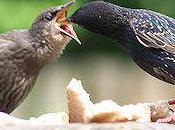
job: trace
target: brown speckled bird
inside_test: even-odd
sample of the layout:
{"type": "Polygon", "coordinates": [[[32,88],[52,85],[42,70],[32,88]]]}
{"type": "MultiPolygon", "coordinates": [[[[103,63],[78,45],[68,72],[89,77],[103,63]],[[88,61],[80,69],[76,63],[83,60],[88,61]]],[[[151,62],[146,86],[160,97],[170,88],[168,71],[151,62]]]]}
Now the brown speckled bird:
{"type": "Polygon", "coordinates": [[[38,74],[41,68],[45,65],[51,62],[56,58],[61,55],[65,47],[73,37],[76,41],[80,43],[75,32],[74,31],[72,25],[66,21],[66,14],[69,8],[74,2],[74,0],[63,5],[55,7],[52,7],[40,14],[36,19],[29,30],[16,30],[6,33],[0,34],[0,111],[2,112],[9,113],[13,111],[25,98],[31,90],[34,84],[38,74]]]}

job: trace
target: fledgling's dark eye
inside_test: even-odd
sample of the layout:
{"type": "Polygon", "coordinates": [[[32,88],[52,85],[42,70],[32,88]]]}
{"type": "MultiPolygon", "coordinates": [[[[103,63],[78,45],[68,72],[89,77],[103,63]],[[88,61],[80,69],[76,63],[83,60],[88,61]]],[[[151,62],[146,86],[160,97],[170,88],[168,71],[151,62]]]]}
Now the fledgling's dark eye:
{"type": "Polygon", "coordinates": [[[54,17],[54,15],[50,12],[49,12],[45,15],[44,19],[47,21],[51,21],[54,17]]]}

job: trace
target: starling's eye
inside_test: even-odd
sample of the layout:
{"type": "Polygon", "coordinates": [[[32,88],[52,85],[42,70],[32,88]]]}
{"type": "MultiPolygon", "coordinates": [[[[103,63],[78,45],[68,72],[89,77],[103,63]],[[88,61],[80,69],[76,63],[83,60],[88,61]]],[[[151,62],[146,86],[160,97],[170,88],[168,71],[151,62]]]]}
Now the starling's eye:
{"type": "Polygon", "coordinates": [[[51,21],[54,17],[52,13],[50,12],[49,12],[45,15],[44,19],[47,21],[51,21]]]}

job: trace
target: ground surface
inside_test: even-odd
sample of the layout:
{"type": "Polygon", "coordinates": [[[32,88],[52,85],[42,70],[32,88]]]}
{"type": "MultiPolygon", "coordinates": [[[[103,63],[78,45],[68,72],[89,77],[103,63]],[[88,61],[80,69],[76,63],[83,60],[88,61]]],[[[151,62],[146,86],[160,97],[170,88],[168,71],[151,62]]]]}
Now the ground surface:
{"type": "Polygon", "coordinates": [[[0,130],[175,130],[175,125],[162,124],[152,123],[143,123],[129,122],[127,123],[123,123],[105,124],[90,124],[86,125],[82,124],[72,124],[68,126],[43,126],[31,125],[33,126],[23,125],[18,126],[16,125],[0,125],[0,130]]]}

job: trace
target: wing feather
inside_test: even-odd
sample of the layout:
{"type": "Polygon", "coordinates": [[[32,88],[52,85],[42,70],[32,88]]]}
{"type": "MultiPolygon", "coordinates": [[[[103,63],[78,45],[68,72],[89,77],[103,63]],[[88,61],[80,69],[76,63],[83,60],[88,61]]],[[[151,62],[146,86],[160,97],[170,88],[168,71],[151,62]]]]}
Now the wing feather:
{"type": "Polygon", "coordinates": [[[144,10],[138,10],[134,12],[133,12],[129,22],[130,26],[134,31],[139,42],[146,47],[148,47],[159,48],[167,51],[173,53],[175,53],[175,21],[174,19],[164,15],[150,11],[144,10]]]}

